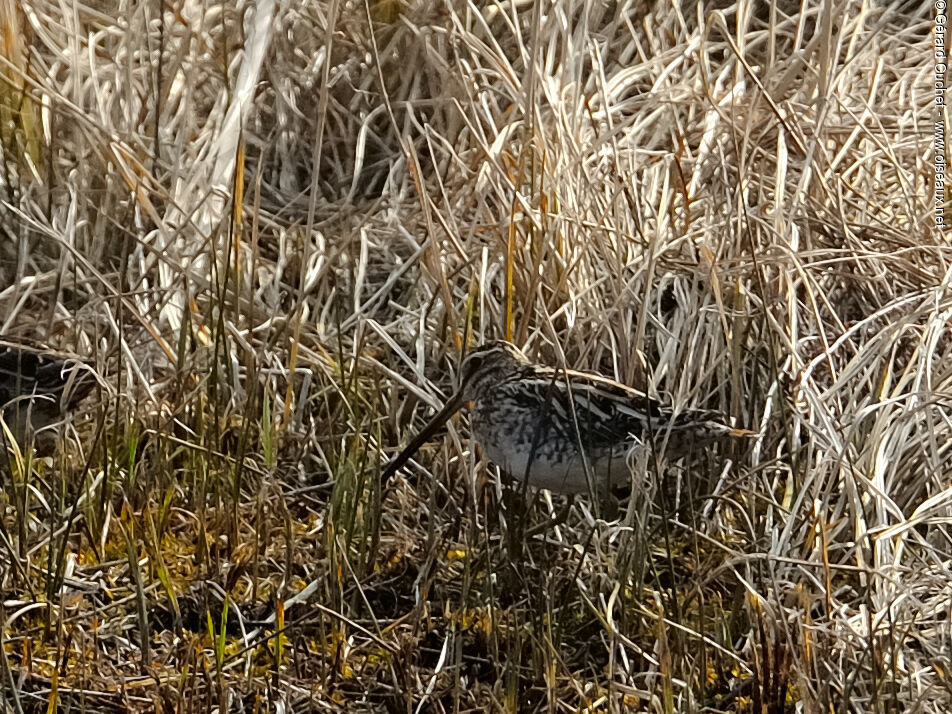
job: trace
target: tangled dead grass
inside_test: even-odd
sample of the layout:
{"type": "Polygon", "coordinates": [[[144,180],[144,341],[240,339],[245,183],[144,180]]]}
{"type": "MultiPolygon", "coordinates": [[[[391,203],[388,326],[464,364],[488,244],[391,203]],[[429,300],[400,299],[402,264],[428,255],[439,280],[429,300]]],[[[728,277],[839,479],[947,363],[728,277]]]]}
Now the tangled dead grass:
{"type": "Polygon", "coordinates": [[[82,414],[56,460],[4,475],[0,564],[3,710],[164,711],[949,711],[952,592],[949,289],[950,243],[933,229],[929,140],[933,129],[930,3],[535,3],[101,3],[85,5],[3,0],[1,330],[89,353],[112,387],[82,414]],[[675,404],[723,409],[760,434],[751,447],[649,469],[637,494],[613,519],[581,499],[561,526],[542,525],[562,504],[548,497],[521,504],[473,453],[457,422],[387,494],[378,487],[380,464],[443,398],[464,339],[509,336],[545,361],[597,370],[650,388],[675,404]]]}

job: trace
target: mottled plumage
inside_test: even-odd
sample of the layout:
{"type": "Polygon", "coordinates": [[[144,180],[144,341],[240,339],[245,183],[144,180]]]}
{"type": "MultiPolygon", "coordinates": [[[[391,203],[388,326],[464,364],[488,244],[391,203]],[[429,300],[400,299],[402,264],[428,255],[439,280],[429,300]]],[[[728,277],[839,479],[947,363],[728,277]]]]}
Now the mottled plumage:
{"type": "Polygon", "coordinates": [[[386,467],[385,478],[392,476],[442,423],[465,402],[471,402],[472,434],[488,457],[516,479],[525,480],[532,486],[567,493],[601,492],[628,483],[630,474],[627,457],[632,448],[650,442],[665,444],[666,454],[677,456],[725,436],[743,436],[751,433],[727,425],[723,416],[717,412],[693,410],[677,413],[637,390],[601,376],[564,369],[555,369],[531,363],[520,350],[506,341],[486,343],[468,355],[461,366],[459,390],[418,436],[386,467]]]}
{"type": "Polygon", "coordinates": [[[0,338],[0,414],[19,444],[34,443],[41,452],[50,451],[55,441],[55,432],[50,428],[60,421],[65,413],[75,407],[97,384],[94,372],[86,362],[75,356],[51,351],[23,341],[0,338]]]}

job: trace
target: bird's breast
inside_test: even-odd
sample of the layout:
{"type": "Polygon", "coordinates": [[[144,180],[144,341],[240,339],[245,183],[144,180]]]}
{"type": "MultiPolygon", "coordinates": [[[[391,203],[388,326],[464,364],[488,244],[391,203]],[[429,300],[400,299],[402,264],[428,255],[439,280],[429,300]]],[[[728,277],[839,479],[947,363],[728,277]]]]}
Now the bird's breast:
{"type": "Polygon", "coordinates": [[[471,414],[473,436],[490,460],[497,464],[517,481],[527,481],[531,486],[564,493],[588,493],[593,488],[600,491],[623,482],[629,477],[624,455],[629,444],[620,443],[613,449],[587,442],[580,430],[559,427],[553,420],[552,414],[539,407],[527,406],[498,394],[494,400],[478,400],[474,403],[471,414]]]}

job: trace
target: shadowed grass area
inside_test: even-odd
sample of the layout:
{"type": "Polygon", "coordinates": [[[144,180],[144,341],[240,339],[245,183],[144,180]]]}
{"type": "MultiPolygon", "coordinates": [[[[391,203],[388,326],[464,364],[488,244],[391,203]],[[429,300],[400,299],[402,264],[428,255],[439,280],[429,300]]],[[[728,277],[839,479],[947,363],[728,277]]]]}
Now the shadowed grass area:
{"type": "Polygon", "coordinates": [[[943,712],[950,708],[950,440],[949,241],[934,228],[930,145],[934,130],[931,3],[474,3],[61,3],[0,0],[4,60],[0,69],[0,329],[94,359],[102,383],[70,418],[55,457],[18,460],[0,472],[0,690],[5,711],[360,711],[943,712]],[[453,390],[462,346],[507,337],[540,362],[597,371],[684,408],[718,409],[759,434],[747,444],[634,465],[633,496],[616,505],[515,490],[471,447],[464,411],[384,488],[379,471],[453,390]]]}

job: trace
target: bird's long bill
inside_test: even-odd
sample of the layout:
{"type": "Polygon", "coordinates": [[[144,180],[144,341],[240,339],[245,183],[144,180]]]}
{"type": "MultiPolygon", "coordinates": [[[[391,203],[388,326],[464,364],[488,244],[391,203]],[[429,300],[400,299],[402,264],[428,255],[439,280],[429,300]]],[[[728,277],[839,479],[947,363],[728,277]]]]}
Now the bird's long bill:
{"type": "Polygon", "coordinates": [[[417,451],[459,408],[463,401],[461,392],[457,392],[449,399],[445,405],[404,448],[395,458],[390,461],[381,476],[381,483],[386,484],[406,462],[410,460],[417,451]]]}

